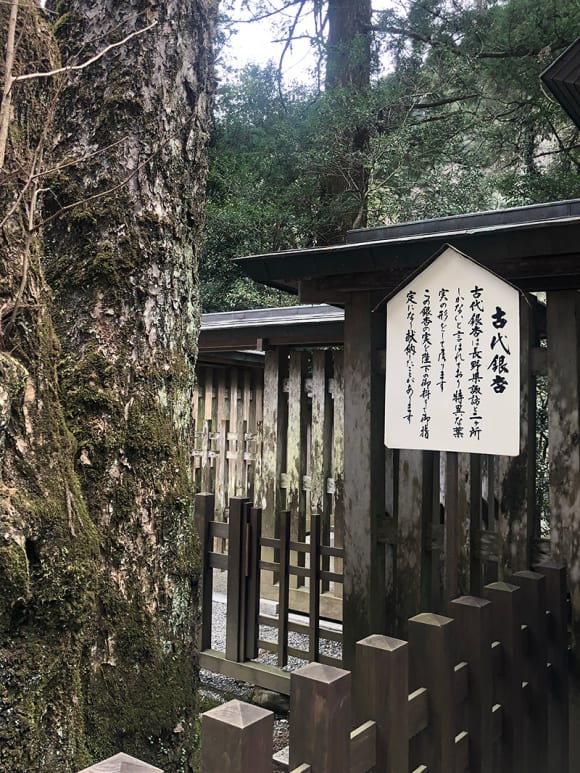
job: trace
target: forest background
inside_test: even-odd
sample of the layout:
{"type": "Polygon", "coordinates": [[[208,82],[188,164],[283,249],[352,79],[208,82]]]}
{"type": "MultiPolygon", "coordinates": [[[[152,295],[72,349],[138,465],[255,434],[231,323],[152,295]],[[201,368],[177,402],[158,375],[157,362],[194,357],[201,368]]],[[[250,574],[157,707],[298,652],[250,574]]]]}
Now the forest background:
{"type": "Polygon", "coordinates": [[[540,74],[580,33],[580,4],[574,0],[430,0],[393,2],[388,10],[374,11],[368,1],[350,3],[350,18],[338,29],[344,2],[271,2],[221,3],[221,76],[217,94],[208,188],[207,219],[200,275],[203,311],[218,311],[292,303],[292,299],[245,279],[230,259],[244,255],[342,242],[347,229],[572,198],[580,194],[578,129],[541,85],[540,74]],[[273,40],[279,41],[275,58],[267,65],[250,63],[237,70],[227,66],[227,45],[239,19],[270,22],[273,40]],[[295,37],[312,45],[312,69],[300,72],[300,81],[290,80],[297,67],[284,72],[295,37]],[[352,43],[347,66],[341,58],[348,40],[352,43]]]}

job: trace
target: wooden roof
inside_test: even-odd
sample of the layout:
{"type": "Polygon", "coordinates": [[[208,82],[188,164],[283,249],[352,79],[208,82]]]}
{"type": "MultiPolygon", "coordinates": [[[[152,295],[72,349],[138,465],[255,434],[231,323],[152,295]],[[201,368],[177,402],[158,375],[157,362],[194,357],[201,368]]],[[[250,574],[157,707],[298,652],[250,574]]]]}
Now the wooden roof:
{"type": "Polygon", "coordinates": [[[237,351],[244,356],[245,364],[256,364],[256,350],[262,350],[271,346],[316,346],[341,344],[343,340],[344,310],[324,304],[203,314],[199,340],[199,348],[200,358],[206,360],[208,353],[237,351]]]}
{"type": "Polygon", "coordinates": [[[320,302],[343,303],[350,293],[363,290],[379,290],[384,294],[393,290],[426,260],[446,244],[451,245],[523,290],[580,289],[580,200],[566,201],[434,219],[360,230],[351,232],[345,245],[297,250],[245,257],[237,260],[241,268],[256,281],[299,294],[303,302],[320,302]]]}
{"type": "Polygon", "coordinates": [[[540,76],[544,84],[550,91],[578,128],[580,128],[580,37],[570,45],[540,76]]]}

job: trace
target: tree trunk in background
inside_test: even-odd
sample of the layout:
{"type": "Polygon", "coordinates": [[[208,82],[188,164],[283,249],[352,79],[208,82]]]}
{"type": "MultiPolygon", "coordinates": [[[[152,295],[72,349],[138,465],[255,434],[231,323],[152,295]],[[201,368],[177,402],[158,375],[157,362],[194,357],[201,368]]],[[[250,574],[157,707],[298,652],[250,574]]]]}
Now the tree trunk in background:
{"type": "MultiPolygon", "coordinates": [[[[372,9],[370,0],[328,0],[328,15],[329,33],[327,43],[326,78],[326,92],[347,105],[349,101],[356,102],[362,92],[367,92],[370,84],[371,55],[370,50],[372,9]]],[[[317,241],[321,245],[343,243],[347,230],[366,226],[368,177],[363,157],[369,146],[369,132],[365,126],[355,124],[345,130],[332,171],[321,178],[321,196],[323,211],[317,241]]]]}
{"type": "MultiPolygon", "coordinates": [[[[207,139],[213,82],[211,58],[217,0],[181,3],[177,0],[59,0],[54,30],[63,61],[82,62],[138,29],[155,25],[76,74],[15,87],[11,171],[17,169],[17,140],[34,146],[43,126],[30,136],[30,115],[49,116],[45,102],[60,89],[49,167],[90,154],[90,160],[64,167],[43,178],[42,218],[56,218],[29,238],[20,215],[5,225],[0,282],[3,340],[0,355],[2,506],[0,513],[0,676],[0,771],[15,773],[34,770],[67,773],[122,750],[171,771],[189,771],[195,704],[195,636],[198,560],[193,524],[189,459],[190,396],[196,352],[197,322],[196,251],[203,215],[207,139]],[[22,284],[25,288],[15,316],[6,319],[22,284]],[[52,295],[51,306],[40,263],[44,264],[52,295]],[[58,215],[59,210],[81,199],[85,203],[58,215]],[[36,112],[30,108],[32,91],[36,96],[36,112]],[[25,247],[29,258],[23,283],[25,247]]],[[[41,27],[36,9],[25,11],[34,22],[30,40],[47,49],[44,59],[21,43],[23,71],[46,70],[55,54],[51,30],[41,27]]],[[[4,211],[22,182],[11,176],[11,190],[3,189],[4,211]]],[[[4,5],[0,16],[5,31],[9,12],[4,5]]]]}

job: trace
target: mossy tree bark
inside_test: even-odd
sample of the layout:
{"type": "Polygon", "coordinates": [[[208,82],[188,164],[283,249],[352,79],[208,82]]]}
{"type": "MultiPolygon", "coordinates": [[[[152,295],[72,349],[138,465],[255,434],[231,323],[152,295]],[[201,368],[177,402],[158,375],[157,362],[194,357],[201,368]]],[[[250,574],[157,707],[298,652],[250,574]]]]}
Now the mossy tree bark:
{"type": "MultiPolygon", "coordinates": [[[[19,24],[27,20],[34,56],[21,44],[16,67],[44,71],[62,62],[81,62],[140,29],[151,28],[112,50],[88,68],[41,83],[32,80],[14,89],[14,114],[5,170],[12,175],[2,193],[5,213],[25,183],[16,171],[29,168],[39,137],[44,137],[45,167],[57,170],[41,178],[42,196],[26,209],[27,197],[4,225],[1,277],[3,335],[0,356],[0,452],[2,464],[0,527],[0,683],[0,771],[52,770],[67,773],[122,749],[171,771],[187,771],[194,740],[195,685],[195,618],[198,568],[189,469],[189,412],[197,334],[196,251],[202,221],[209,117],[213,87],[211,59],[217,0],[164,0],[58,0],[55,28],[49,29],[34,6],[23,10],[19,24]],[[24,215],[32,211],[35,228],[31,231],[24,215]]],[[[9,12],[2,6],[0,16],[5,30],[9,12]]]]}

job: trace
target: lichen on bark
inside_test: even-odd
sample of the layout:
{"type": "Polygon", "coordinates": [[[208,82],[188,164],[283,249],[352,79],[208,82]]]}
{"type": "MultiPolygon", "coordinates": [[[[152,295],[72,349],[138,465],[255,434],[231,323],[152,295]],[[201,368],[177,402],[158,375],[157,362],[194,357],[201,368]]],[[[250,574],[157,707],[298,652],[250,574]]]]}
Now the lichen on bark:
{"type": "MultiPolygon", "coordinates": [[[[203,212],[207,141],[212,92],[212,48],[217,0],[177,1],[60,0],[49,4],[59,15],[51,30],[37,7],[27,7],[19,22],[23,32],[16,67],[48,70],[62,61],[84,61],[106,46],[146,27],[151,28],[77,73],[50,80],[44,91],[33,81],[16,92],[10,151],[11,188],[3,190],[4,212],[27,179],[18,179],[17,170],[29,169],[41,140],[46,174],[32,213],[45,227],[22,230],[27,201],[5,224],[0,276],[0,579],[3,583],[0,622],[0,771],[52,770],[67,773],[122,750],[171,771],[189,771],[194,738],[198,554],[193,524],[190,467],[190,406],[198,321],[196,253],[203,212]]],[[[1,28],[6,29],[8,7],[0,5],[1,28]]]]}

